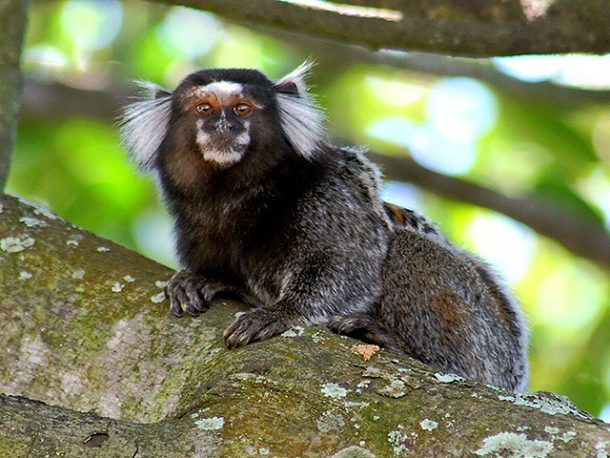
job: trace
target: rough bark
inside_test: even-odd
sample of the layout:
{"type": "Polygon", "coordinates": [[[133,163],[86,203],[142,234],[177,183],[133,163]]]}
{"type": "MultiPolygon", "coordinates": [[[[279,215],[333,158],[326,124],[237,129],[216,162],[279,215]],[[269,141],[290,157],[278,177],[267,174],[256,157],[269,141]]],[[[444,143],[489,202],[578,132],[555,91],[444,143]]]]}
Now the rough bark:
{"type": "Polygon", "coordinates": [[[22,81],[19,66],[21,50],[26,26],[26,15],[28,4],[28,0],[0,0],[0,190],[4,189],[9,169],[11,154],[15,137],[18,113],[22,88],[22,81]]]}
{"type": "Polygon", "coordinates": [[[222,332],[243,305],[219,300],[201,317],[178,319],[170,316],[159,292],[172,271],[123,248],[70,225],[43,209],[4,195],[0,199],[0,291],[11,291],[0,303],[2,320],[0,369],[0,421],[0,456],[216,457],[264,455],[283,457],[372,456],[523,456],[587,456],[609,452],[610,426],[594,419],[553,394],[511,394],[435,371],[413,360],[379,351],[368,362],[350,350],[355,341],[335,336],[317,327],[294,329],[284,335],[229,352],[222,344],[222,332]]]}
{"type": "Polygon", "coordinates": [[[610,12],[606,0],[592,0],[576,2],[569,0],[509,0],[503,1],[473,0],[429,0],[425,2],[415,2],[407,0],[342,0],[338,2],[302,2],[288,3],[275,0],[252,0],[245,2],[238,0],[156,0],[164,3],[187,6],[211,11],[231,20],[256,26],[266,26],[361,45],[375,50],[385,48],[409,51],[415,50],[473,56],[489,56],[578,52],[604,53],[610,51],[610,35],[608,31],[610,12]],[[370,7],[366,10],[345,9],[345,4],[357,7],[370,7]]]}

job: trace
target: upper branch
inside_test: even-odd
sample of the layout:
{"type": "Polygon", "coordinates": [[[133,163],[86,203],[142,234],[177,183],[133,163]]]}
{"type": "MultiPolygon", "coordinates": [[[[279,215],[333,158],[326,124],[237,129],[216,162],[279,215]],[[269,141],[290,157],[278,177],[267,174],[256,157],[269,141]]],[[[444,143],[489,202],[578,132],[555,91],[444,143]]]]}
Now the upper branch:
{"type": "Polygon", "coordinates": [[[605,0],[591,0],[580,2],[565,0],[548,1],[520,0],[497,1],[469,0],[432,0],[425,2],[412,2],[405,0],[342,0],[341,3],[296,1],[292,3],[274,0],[153,0],[166,3],[208,10],[231,20],[256,26],[267,26],[365,46],[374,49],[418,50],[470,56],[488,56],[580,52],[603,53],[610,51],[610,35],[607,28],[610,23],[610,11],[605,0]]]}

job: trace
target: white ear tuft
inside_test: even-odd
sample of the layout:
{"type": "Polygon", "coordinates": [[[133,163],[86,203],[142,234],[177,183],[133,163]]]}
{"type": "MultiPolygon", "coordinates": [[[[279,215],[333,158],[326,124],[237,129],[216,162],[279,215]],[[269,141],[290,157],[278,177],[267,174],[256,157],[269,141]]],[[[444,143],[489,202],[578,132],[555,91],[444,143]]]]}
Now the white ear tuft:
{"type": "Polygon", "coordinates": [[[122,143],[129,152],[130,156],[135,160],[139,168],[146,171],[151,169],[154,165],[157,152],[166,134],[171,115],[171,93],[155,84],[146,82],[136,82],[145,91],[148,99],[139,101],[126,106],[121,117],[120,124],[122,143]]]}
{"type": "Polygon", "coordinates": [[[323,113],[308,92],[305,80],[308,71],[313,67],[314,63],[310,61],[306,61],[296,69],[276,82],[274,87],[278,104],[281,125],[289,141],[297,153],[308,159],[312,158],[322,142],[325,134],[323,113]]]}
{"type": "Polygon", "coordinates": [[[278,91],[282,92],[282,88],[292,87],[295,88],[298,93],[302,95],[306,94],[308,90],[305,80],[310,70],[315,66],[315,62],[311,60],[306,60],[301,65],[291,72],[280,79],[275,84],[275,86],[278,91]]]}

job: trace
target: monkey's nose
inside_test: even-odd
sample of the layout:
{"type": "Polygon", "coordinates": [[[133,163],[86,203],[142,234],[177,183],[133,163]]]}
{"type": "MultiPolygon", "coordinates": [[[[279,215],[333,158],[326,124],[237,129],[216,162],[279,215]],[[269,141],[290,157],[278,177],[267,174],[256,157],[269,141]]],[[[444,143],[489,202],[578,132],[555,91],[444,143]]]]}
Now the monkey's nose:
{"type": "Polygon", "coordinates": [[[220,132],[225,132],[234,131],[236,127],[235,126],[234,124],[228,121],[224,118],[222,118],[214,124],[214,129],[220,132]]]}

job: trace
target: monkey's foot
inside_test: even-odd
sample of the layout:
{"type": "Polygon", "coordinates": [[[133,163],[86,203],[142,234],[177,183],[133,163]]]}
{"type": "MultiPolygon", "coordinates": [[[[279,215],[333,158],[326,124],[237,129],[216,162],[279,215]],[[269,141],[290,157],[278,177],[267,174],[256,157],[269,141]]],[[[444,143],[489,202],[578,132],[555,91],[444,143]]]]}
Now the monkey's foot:
{"type": "Polygon", "coordinates": [[[367,343],[378,345],[394,353],[401,354],[410,353],[403,342],[396,336],[387,330],[384,325],[372,316],[363,313],[345,316],[333,316],[327,324],[328,329],[335,333],[342,335],[346,335],[356,339],[361,340],[367,343]]]}
{"type": "Polygon", "coordinates": [[[247,312],[237,318],[224,332],[224,339],[226,346],[230,349],[256,341],[264,340],[287,330],[295,323],[292,317],[287,316],[285,312],[261,308],[247,312]]]}
{"type": "Polygon", "coordinates": [[[209,308],[210,302],[219,292],[227,291],[227,285],[220,282],[212,282],[202,277],[193,274],[185,270],[180,270],[174,274],[168,283],[165,289],[165,293],[170,299],[170,310],[176,317],[181,317],[184,311],[195,317],[209,308]]]}

